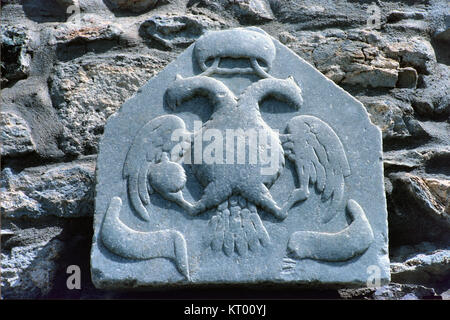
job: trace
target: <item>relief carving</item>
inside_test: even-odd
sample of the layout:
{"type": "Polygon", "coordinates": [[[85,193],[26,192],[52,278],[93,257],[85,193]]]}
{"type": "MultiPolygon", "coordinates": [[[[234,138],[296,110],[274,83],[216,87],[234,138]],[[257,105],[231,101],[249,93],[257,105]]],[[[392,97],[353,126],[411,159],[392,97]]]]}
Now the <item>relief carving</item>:
{"type": "Polygon", "coordinates": [[[186,242],[182,234],[175,230],[163,230],[152,232],[142,232],[134,230],[125,225],[119,218],[119,214],[123,203],[119,197],[114,197],[111,201],[106,214],[105,214],[101,229],[101,238],[104,245],[112,252],[122,257],[137,260],[145,260],[155,258],[167,258],[173,261],[180,273],[189,280],[189,274],[186,242]]]}
{"type": "MultiPolygon", "coordinates": [[[[200,130],[189,131],[184,121],[176,115],[165,115],[154,118],[142,127],[134,138],[127,155],[123,169],[123,177],[126,181],[129,201],[136,214],[145,221],[152,223],[152,213],[147,208],[151,196],[156,192],[165,199],[174,203],[194,217],[210,210],[214,212],[205,230],[204,240],[215,252],[222,251],[229,257],[234,253],[245,256],[260,247],[270,246],[271,239],[260,217],[261,210],[269,213],[281,224],[287,217],[291,208],[296,204],[308,200],[312,189],[320,195],[323,202],[329,202],[329,214],[322,220],[323,225],[332,220],[344,198],[345,180],[351,173],[344,147],[340,138],[330,126],[318,118],[310,115],[297,115],[288,122],[285,133],[278,133],[265,122],[260,112],[260,105],[265,99],[270,98],[286,103],[295,111],[301,110],[303,102],[302,90],[294,78],[278,79],[269,74],[276,51],[272,39],[259,28],[229,30],[207,34],[196,43],[194,50],[195,59],[203,73],[199,75],[183,78],[179,74],[165,92],[165,104],[175,112],[179,105],[197,96],[205,96],[213,107],[213,113],[200,130]],[[245,134],[252,129],[269,138],[271,151],[279,160],[272,173],[262,174],[260,163],[250,163],[248,159],[240,164],[206,163],[188,163],[195,177],[204,189],[198,201],[187,201],[184,194],[187,177],[182,162],[196,153],[196,142],[205,130],[212,130],[224,136],[230,127],[241,134],[246,142],[245,134]],[[299,186],[290,191],[287,202],[279,203],[273,199],[270,189],[286,168],[285,157],[293,163],[299,186]],[[221,81],[213,78],[215,74],[252,74],[261,78],[237,95],[221,81]],[[227,68],[221,67],[221,58],[248,59],[250,67],[227,68]],[[172,135],[176,130],[182,140],[173,141],[172,135]],[[230,36],[240,40],[223,45],[230,36]]],[[[118,220],[121,200],[114,197],[104,219],[102,230],[103,243],[113,252],[123,257],[134,259],[148,259],[156,257],[166,257],[173,260],[182,274],[189,278],[186,243],[182,234],[175,230],[164,230],[146,233],[134,231],[118,220]]],[[[348,200],[347,209],[353,223],[338,233],[298,231],[291,234],[286,248],[296,259],[312,259],[324,261],[344,261],[362,254],[371,244],[374,238],[371,227],[363,210],[355,200],[348,200]]]]}

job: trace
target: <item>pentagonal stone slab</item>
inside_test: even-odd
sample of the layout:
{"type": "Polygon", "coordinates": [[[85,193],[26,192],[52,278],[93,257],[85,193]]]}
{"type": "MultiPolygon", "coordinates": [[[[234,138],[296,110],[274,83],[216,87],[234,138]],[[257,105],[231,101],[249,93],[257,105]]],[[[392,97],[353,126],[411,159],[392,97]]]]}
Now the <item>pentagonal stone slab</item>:
{"type": "Polygon", "coordinates": [[[91,258],[92,278],[97,288],[124,288],[215,283],[293,282],[308,285],[352,285],[381,284],[389,281],[389,261],[387,251],[387,213],[383,184],[381,135],[360,103],[287,48],[258,28],[246,28],[207,33],[152,79],[108,121],[100,147],[97,165],[95,228],[91,258]]]}

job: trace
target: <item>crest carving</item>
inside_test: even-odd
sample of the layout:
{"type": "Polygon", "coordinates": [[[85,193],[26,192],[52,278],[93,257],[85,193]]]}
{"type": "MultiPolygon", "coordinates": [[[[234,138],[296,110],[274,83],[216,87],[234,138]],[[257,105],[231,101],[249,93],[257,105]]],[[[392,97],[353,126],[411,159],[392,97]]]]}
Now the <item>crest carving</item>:
{"type": "Polygon", "coordinates": [[[330,125],[313,115],[302,114],[303,96],[302,89],[297,80],[290,76],[281,80],[271,75],[271,70],[277,51],[270,36],[259,28],[246,28],[207,33],[196,42],[192,52],[201,74],[188,77],[177,76],[165,90],[164,103],[173,113],[154,117],[138,130],[126,155],[122,176],[126,184],[128,200],[123,200],[118,196],[113,198],[103,220],[100,236],[105,247],[116,255],[129,259],[140,260],[167,258],[174,262],[179,272],[189,281],[190,273],[188,257],[189,245],[182,232],[171,228],[145,232],[134,230],[120,220],[119,215],[123,203],[129,200],[133,213],[145,223],[152,225],[153,213],[148,206],[156,195],[175,205],[194,219],[209,215],[204,224],[203,244],[213,251],[228,257],[256,255],[271,247],[272,236],[266,227],[262,212],[272,217],[271,223],[282,224],[290,214],[292,208],[306,202],[314,192],[328,208],[320,223],[327,224],[346,208],[349,225],[338,232],[299,230],[290,234],[286,247],[287,262],[291,265],[302,259],[335,262],[345,261],[361,255],[369,248],[374,239],[373,231],[362,207],[356,201],[345,196],[346,180],[352,173],[343,142],[330,125]],[[213,109],[210,118],[199,128],[189,130],[184,120],[175,114],[180,105],[199,96],[207,99],[213,109]],[[284,131],[274,130],[265,120],[260,110],[261,103],[269,98],[287,104],[295,114],[286,124],[284,131]],[[205,141],[204,132],[212,132],[214,137],[221,136],[226,137],[230,130],[234,132],[232,149],[225,142],[222,149],[213,147],[215,161],[195,161],[201,147],[195,142],[205,141]],[[285,201],[276,201],[271,193],[271,187],[287,170],[293,175],[297,185],[289,191],[285,201]],[[252,75],[259,78],[240,93],[233,92],[217,75],[230,77],[238,75],[252,75]],[[187,169],[192,170],[193,178],[203,187],[198,200],[186,199],[186,191],[188,179],[187,169]],[[252,160],[250,155],[240,162],[236,160],[236,143],[240,138],[246,151],[251,149],[256,140],[256,158],[252,160]],[[247,65],[228,68],[221,65],[224,59],[247,60],[247,65]],[[268,152],[274,160],[269,171],[266,163],[258,161],[262,152],[268,152]],[[217,161],[218,152],[223,162],[217,161]],[[233,153],[231,162],[228,153],[233,153]],[[254,137],[248,132],[256,132],[254,137]]]}

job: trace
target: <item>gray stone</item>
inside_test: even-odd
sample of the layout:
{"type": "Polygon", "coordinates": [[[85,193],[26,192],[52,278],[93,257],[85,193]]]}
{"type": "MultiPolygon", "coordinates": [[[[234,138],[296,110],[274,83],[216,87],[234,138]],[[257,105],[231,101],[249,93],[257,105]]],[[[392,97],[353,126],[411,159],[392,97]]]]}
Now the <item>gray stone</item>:
{"type": "Polygon", "coordinates": [[[450,215],[448,199],[450,192],[450,182],[445,179],[432,179],[434,178],[416,176],[411,174],[406,173],[395,175],[395,179],[402,182],[411,195],[423,209],[423,213],[427,213],[434,219],[440,222],[441,225],[450,228],[450,215]]]}
{"type": "Polygon", "coordinates": [[[27,79],[19,81],[11,88],[3,88],[1,97],[2,111],[14,114],[22,118],[20,127],[25,136],[31,135],[37,154],[44,159],[54,158],[60,158],[64,155],[58,147],[58,144],[61,133],[61,126],[55,110],[52,105],[52,103],[47,85],[47,77],[42,83],[38,77],[31,77],[27,79]]]}
{"type": "Polygon", "coordinates": [[[450,67],[440,64],[438,64],[436,68],[437,69],[435,74],[427,75],[422,78],[423,86],[424,88],[417,89],[411,103],[417,113],[428,118],[443,117],[448,117],[450,114],[450,83],[448,80],[450,76],[450,67]]]}
{"type": "MultiPolygon", "coordinates": [[[[283,31],[278,34],[279,40],[303,58],[315,66],[326,76],[337,84],[368,88],[393,88],[397,86],[400,67],[400,56],[389,56],[385,51],[388,39],[375,30],[351,29],[347,31],[333,28],[320,31],[305,31],[289,34],[283,31]]],[[[379,90],[376,95],[380,95],[379,90]]]]}
{"type": "Polygon", "coordinates": [[[279,22],[286,23],[295,24],[297,29],[308,30],[317,30],[329,28],[351,28],[355,26],[361,26],[366,24],[367,16],[367,3],[343,1],[338,2],[334,1],[320,0],[292,1],[271,1],[271,7],[275,16],[279,22]]]}
{"type": "Polygon", "coordinates": [[[369,67],[363,67],[362,69],[352,73],[345,78],[342,83],[346,84],[357,85],[361,85],[374,88],[379,87],[383,87],[392,88],[396,85],[398,78],[398,72],[395,70],[389,70],[377,68],[369,67]]]}
{"type": "Polygon", "coordinates": [[[436,60],[435,52],[431,44],[426,40],[422,38],[418,37],[413,37],[407,41],[403,41],[396,43],[388,45],[385,49],[386,54],[390,57],[399,59],[400,58],[402,62],[402,66],[410,66],[414,68],[420,72],[426,74],[430,74],[436,60]]]}
{"type": "Polygon", "coordinates": [[[151,9],[156,6],[159,2],[164,2],[166,1],[154,0],[108,0],[108,1],[114,9],[123,10],[127,10],[138,13],[151,9]]]}
{"type": "Polygon", "coordinates": [[[0,205],[2,218],[17,218],[21,217],[34,218],[40,218],[44,216],[74,217],[87,216],[92,215],[93,195],[93,180],[95,164],[92,159],[89,158],[72,162],[39,167],[27,168],[18,173],[13,172],[10,168],[6,168],[2,171],[1,178],[1,184],[2,200],[0,205]]]}
{"type": "Polygon", "coordinates": [[[298,283],[306,285],[363,286],[369,281],[368,267],[377,269],[379,283],[384,284],[390,279],[387,249],[387,218],[382,169],[381,131],[370,122],[368,114],[360,103],[287,48],[260,29],[252,27],[206,33],[160,73],[149,81],[108,120],[98,156],[93,245],[91,255],[92,280],[97,288],[124,288],[213,283],[298,283]]]}
{"type": "Polygon", "coordinates": [[[415,150],[411,150],[405,151],[395,151],[385,152],[383,156],[384,160],[384,169],[411,170],[420,167],[423,163],[424,159],[422,153],[415,150]]]}
{"type": "Polygon", "coordinates": [[[342,299],[354,299],[389,300],[418,300],[428,298],[439,298],[434,289],[426,287],[420,285],[416,285],[402,284],[392,283],[392,284],[376,288],[347,289],[342,289],[338,291],[342,299]]]}
{"type": "Polygon", "coordinates": [[[74,61],[57,64],[49,81],[51,98],[60,122],[65,126],[60,138],[59,147],[65,154],[74,155],[92,154],[97,152],[98,139],[102,133],[104,124],[109,116],[114,113],[127,98],[133,95],[146,80],[169,62],[156,53],[152,56],[142,55],[130,55],[120,54],[101,57],[81,58],[74,61]]]}
{"type": "Polygon", "coordinates": [[[416,35],[420,34],[425,35],[430,31],[429,22],[425,20],[428,18],[428,14],[426,11],[416,10],[407,11],[393,10],[387,14],[385,28],[386,33],[394,33],[395,31],[399,31],[406,34],[416,35]]]}
{"type": "Polygon", "coordinates": [[[440,284],[445,285],[445,281],[450,277],[450,249],[443,246],[437,246],[426,242],[413,246],[403,246],[392,249],[390,253],[391,257],[391,270],[392,280],[398,283],[418,284],[427,286],[431,285],[435,286],[440,284]]]}
{"type": "Polygon", "coordinates": [[[230,20],[238,20],[241,24],[246,25],[259,24],[269,22],[275,19],[271,7],[270,1],[266,0],[241,0],[237,1],[227,0],[218,0],[214,1],[206,0],[189,0],[188,5],[193,13],[197,13],[200,11],[210,17],[217,14],[230,20]],[[204,10],[205,9],[209,11],[207,14],[204,10]]]}
{"type": "Polygon", "coordinates": [[[35,151],[35,145],[30,130],[26,121],[16,114],[11,112],[0,112],[0,136],[1,140],[0,147],[2,156],[17,156],[29,153],[35,151]]]}
{"type": "Polygon", "coordinates": [[[94,52],[102,52],[109,51],[127,42],[126,34],[118,24],[112,23],[104,18],[96,14],[89,14],[85,13],[78,16],[71,21],[54,31],[51,38],[50,43],[56,46],[56,50],[57,58],[61,61],[66,61],[94,52]]]}
{"type": "Polygon", "coordinates": [[[2,49],[1,50],[2,59],[1,64],[1,81],[2,87],[7,83],[16,81],[25,78],[29,75],[31,58],[27,46],[29,39],[24,30],[19,28],[2,25],[1,32],[2,49]]]}
{"type": "MultiPolygon", "coordinates": [[[[376,88],[381,87],[391,88],[395,87],[398,77],[398,62],[385,56],[377,47],[367,43],[367,35],[358,31],[358,41],[352,41],[333,37],[329,38],[324,38],[317,34],[318,44],[314,49],[312,53],[312,60],[319,70],[332,80],[338,83],[376,88]]],[[[307,42],[312,42],[308,38],[307,42]]]]}
{"type": "Polygon", "coordinates": [[[434,289],[421,286],[407,285],[400,285],[394,284],[387,286],[381,287],[376,290],[373,295],[374,300],[418,300],[426,298],[438,297],[434,289]]]}
{"type": "Polygon", "coordinates": [[[437,29],[434,34],[434,37],[436,40],[450,42],[450,15],[448,10],[448,3],[445,4],[443,8],[443,12],[438,13],[443,15],[442,23],[437,29]]]}
{"type": "Polygon", "coordinates": [[[56,276],[58,270],[58,266],[55,262],[61,252],[62,246],[61,242],[56,239],[48,243],[43,243],[22,247],[14,247],[9,254],[2,253],[2,296],[6,298],[13,298],[17,299],[45,297],[49,293],[53,286],[53,282],[56,276]]]}
{"type": "Polygon", "coordinates": [[[384,164],[391,168],[389,169],[396,168],[396,171],[409,171],[423,167],[425,167],[428,172],[433,172],[443,164],[445,164],[450,155],[450,147],[448,146],[439,147],[433,146],[428,146],[428,147],[411,150],[398,150],[388,151],[384,153],[384,164]]]}
{"type": "Polygon", "coordinates": [[[62,231],[61,227],[56,225],[48,226],[39,226],[24,228],[23,229],[2,219],[2,226],[1,235],[2,239],[1,266],[2,271],[1,284],[1,298],[13,298],[17,299],[45,297],[52,288],[58,269],[56,261],[60,255],[63,247],[62,242],[56,238],[62,231]]]}
{"type": "Polygon", "coordinates": [[[410,19],[424,19],[426,14],[424,12],[416,11],[405,11],[393,10],[388,14],[387,18],[387,22],[390,23],[397,22],[401,20],[410,19]]]}
{"type": "Polygon", "coordinates": [[[86,43],[100,40],[107,41],[117,40],[122,35],[123,31],[118,25],[109,22],[94,14],[80,16],[81,25],[77,23],[69,23],[56,30],[53,35],[55,39],[52,44],[59,44],[82,43],[86,44],[86,43]]]}
{"type": "Polygon", "coordinates": [[[258,23],[270,21],[274,19],[274,17],[269,4],[267,0],[243,0],[241,1],[237,1],[233,3],[234,9],[236,13],[240,20],[244,23],[258,23]]]}
{"type": "MultiPolygon", "coordinates": [[[[142,23],[140,30],[140,35],[146,39],[148,38],[157,44],[155,45],[167,49],[173,49],[178,47],[185,48],[194,42],[199,37],[208,30],[213,29],[218,29],[223,26],[223,23],[211,19],[206,16],[198,15],[186,15],[168,15],[170,16],[160,15],[154,16],[142,23]]],[[[155,46],[152,42],[149,43],[153,46],[155,46]]]]}
{"type": "Polygon", "coordinates": [[[296,39],[293,35],[288,32],[281,32],[278,37],[279,41],[285,45],[291,42],[297,41],[296,40],[296,39]]]}
{"type": "Polygon", "coordinates": [[[442,298],[442,300],[450,300],[450,289],[449,289],[445,291],[440,294],[442,298]]]}
{"type": "Polygon", "coordinates": [[[371,121],[381,129],[383,135],[383,139],[386,141],[390,139],[403,138],[407,138],[415,135],[418,132],[414,132],[408,125],[408,122],[406,114],[412,112],[412,108],[405,103],[389,96],[379,96],[375,97],[359,96],[357,99],[363,103],[370,115],[371,121]]]}
{"type": "MultiPolygon", "coordinates": [[[[390,195],[391,210],[392,214],[389,215],[390,238],[390,242],[397,245],[416,244],[425,241],[441,243],[443,241],[449,241],[450,218],[448,209],[449,203],[448,197],[449,191],[448,179],[444,177],[430,177],[429,175],[401,172],[396,172],[388,175],[393,187],[390,195]]],[[[427,171],[433,172],[434,163],[438,161],[446,161],[448,156],[442,156],[449,153],[443,150],[440,152],[429,152],[428,155],[423,152],[422,158],[429,158],[426,162],[427,171]]]]}

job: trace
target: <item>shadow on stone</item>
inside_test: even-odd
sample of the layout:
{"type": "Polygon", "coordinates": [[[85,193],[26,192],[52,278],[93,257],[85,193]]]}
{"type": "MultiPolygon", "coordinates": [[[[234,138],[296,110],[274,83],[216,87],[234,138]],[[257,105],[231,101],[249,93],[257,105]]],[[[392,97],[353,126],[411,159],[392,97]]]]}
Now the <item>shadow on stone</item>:
{"type": "Polygon", "coordinates": [[[52,22],[63,22],[67,20],[67,15],[65,9],[58,4],[56,0],[22,0],[23,9],[25,14],[29,19],[39,23],[52,22]]]}
{"type": "Polygon", "coordinates": [[[443,40],[434,39],[430,42],[435,52],[436,56],[436,60],[438,63],[442,63],[448,66],[450,66],[450,42],[443,40]]]}
{"type": "Polygon", "coordinates": [[[155,0],[133,1],[107,0],[103,0],[103,2],[113,14],[117,17],[139,16],[140,15],[148,12],[158,6],[169,3],[165,0],[159,1],[161,0],[155,0]]]}

